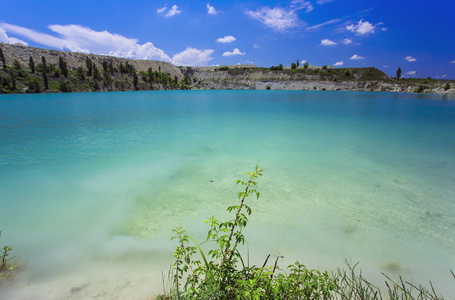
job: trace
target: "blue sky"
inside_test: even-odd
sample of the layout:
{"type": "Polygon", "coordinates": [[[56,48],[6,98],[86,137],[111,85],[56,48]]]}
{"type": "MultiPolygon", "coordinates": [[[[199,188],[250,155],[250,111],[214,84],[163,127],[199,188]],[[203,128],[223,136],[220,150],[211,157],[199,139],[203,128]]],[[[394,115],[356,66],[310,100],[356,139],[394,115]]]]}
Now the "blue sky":
{"type": "Polygon", "coordinates": [[[174,0],[162,1],[80,0],[50,1],[26,0],[8,0],[1,3],[0,28],[0,42],[9,43],[19,42],[30,46],[143,59],[164,60],[178,65],[201,66],[243,64],[253,64],[264,67],[281,64],[287,66],[296,61],[307,61],[311,65],[329,65],[337,67],[376,67],[395,77],[397,68],[401,66],[403,77],[425,77],[455,79],[455,0],[383,0],[379,1],[357,0],[224,1],[174,0]]]}

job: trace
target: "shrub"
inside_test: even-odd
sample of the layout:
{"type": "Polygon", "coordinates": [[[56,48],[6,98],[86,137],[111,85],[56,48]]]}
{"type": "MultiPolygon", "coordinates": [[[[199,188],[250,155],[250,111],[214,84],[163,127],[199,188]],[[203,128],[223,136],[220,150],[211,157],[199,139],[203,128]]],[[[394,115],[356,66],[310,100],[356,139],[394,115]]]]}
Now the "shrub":
{"type": "Polygon", "coordinates": [[[19,71],[20,69],[21,71],[22,67],[20,63],[16,58],[13,62],[13,65],[15,69],[19,71]]]}
{"type": "Polygon", "coordinates": [[[445,87],[443,87],[445,91],[449,90],[451,87],[449,83],[448,82],[443,86],[445,87]]]}
{"type": "Polygon", "coordinates": [[[85,78],[85,71],[83,67],[81,66],[79,66],[76,71],[78,77],[82,80],[86,79],[85,78]]]}
{"type": "Polygon", "coordinates": [[[279,70],[279,71],[283,70],[283,65],[281,64],[278,66],[273,66],[269,69],[274,70],[279,70]]]}
{"type": "Polygon", "coordinates": [[[71,92],[71,87],[67,81],[63,79],[60,79],[58,82],[58,90],[62,92],[71,92]]]}
{"type": "Polygon", "coordinates": [[[248,222],[248,217],[252,212],[251,207],[246,203],[246,199],[253,194],[259,200],[260,193],[254,188],[257,184],[255,180],[261,176],[263,170],[256,166],[254,173],[247,172],[248,181],[238,180],[234,181],[244,187],[238,194],[240,202],[238,205],[229,206],[227,210],[234,213],[233,219],[221,223],[213,216],[205,222],[211,225],[205,242],[214,242],[215,246],[207,252],[208,256],[203,252],[199,244],[180,227],[174,229],[175,236],[171,239],[175,239],[179,242],[174,253],[175,261],[173,265],[173,283],[168,295],[163,297],[170,299],[176,298],[193,299],[273,299],[277,298],[299,299],[328,298],[336,286],[335,281],[329,276],[328,272],[321,272],[317,270],[309,270],[303,265],[297,262],[287,267],[289,274],[279,272],[278,261],[280,257],[275,258],[273,267],[267,265],[270,255],[266,259],[263,266],[245,266],[238,248],[246,240],[242,232],[248,222]],[[202,260],[193,260],[193,254],[200,253],[202,260]],[[188,245],[191,240],[192,244],[188,245]]]}
{"type": "Polygon", "coordinates": [[[415,90],[416,93],[423,93],[428,87],[425,85],[421,83],[415,90]]]}
{"type": "MultiPolygon", "coordinates": [[[[0,258],[0,286],[2,286],[4,281],[7,281],[13,279],[15,274],[15,270],[18,266],[17,259],[17,255],[10,257],[11,253],[13,249],[11,247],[7,246],[3,246],[1,249],[0,258]]],[[[1,236],[1,230],[0,232],[0,238],[1,236]]]]}
{"type": "MultiPolygon", "coordinates": [[[[399,276],[399,282],[395,282],[385,275],[387,290],[383,291],[365,279],[360,271],[358,275],[355,269],[357,264],[353,265],[346,260],[347,269],[339,269],[330,275],[327,271],[311,270],[298,262],[288,266],[286,272],[278,267],[280,256],[275,259],[272,266],[267,264],[271,255],[268,255],[262,267],[245,265],[242,257],[237,248],[246,241],[242,231],[248,223],[248,216],[252,214],[252,209],[246,202],[247,198],[252,195],[259,199],[260,193],[254,188],[257,184],[255,180],[262,176],[262,170],[257,165],[253,173],[247,172],[248,181],[238,180],[234,181],[242,186],[242,190],[238,194],[240,204],[227,207],[228,212],[234,213],[233,219],[223,222],[218,221],[214,216],[204,222],[210,225],[205,242],[199,244],[180,227],[174,229],[175,235],[171,240],[177,240],[178,244],[174,253],[175,260],[169,273],[169,286],[165,287],[165,295],[160,295],[157,299],[297,299],[384,299],[400,299],[419,300],[426,299],[437,300],[443,298],[436,293],[431,283],[431,292],[421,285],[417,286],[404,280],[399,276]],[[201,244],[211,242],[214,246],[205,254],[201,248],[201,244]],[[196,260],[192,257],[198,252],[203,260],[196,260]]],[[[455,274],[451,272],[455,279],[455,274]]],[[[163,286],[165,281],[163,277],[163,286]]]]}
{"type": "Polygon", "coordinates": [[[26,82],[27,88],[28,86],[27,92],[30,93],[39,93],[41,90],[41,82],[39,78],[35,76],[33,77],[32,77],[26,82]]]}

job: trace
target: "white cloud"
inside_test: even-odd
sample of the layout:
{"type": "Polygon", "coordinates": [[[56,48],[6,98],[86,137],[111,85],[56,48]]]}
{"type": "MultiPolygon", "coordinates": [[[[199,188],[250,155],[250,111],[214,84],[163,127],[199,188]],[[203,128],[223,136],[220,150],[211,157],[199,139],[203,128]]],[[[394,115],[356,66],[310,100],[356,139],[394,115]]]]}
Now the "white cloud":
{"type": "Polygon", "coordinates": [[[297,15],[294,11],[287,11],[281,8],[272,8],[265,7],[261,9],[256,11],[247,11],[246,14],[252,18],[258,20],[267,26],[275,30],[280,31],[284,31],[291,28],[298,26],[299,22],[299,19],[297,15]]]}
{"type": "Polygon", "coordinates": [[[172,59],[173,64],[177,65],[188,66],[192,66],[207,65],[208,62],[214,58],[210,55],[215,51],[211,49],[201,50],[189,47],[185,50],[181,52],[174,55],[172,59]]]}
{"type": "Polygon", "coordinates": [[[384,65],[383,68],[389,68],[389,66],[388,65],[384,65]]]}
{"type": "Polygon", "coordinates": [[[261,22],[268,27],[278,31],[284,31],[298,26],[302,23],[296,13],[296,11],[304,9],[307,13],[313,10],[311,3],[303,0],[292,0],[288,8],[282,8],[278,7],[272,8],[266,6],[259,9],[255,11],[247,10],[245,13],[252,18],[261,22]]]}
{"type": "Polygon", "coordinates": [[[409,62],[413,62],[417,61],[414,57],[410,56],[406,56],[408,57],[405,57],[405,60],[409,62]]]}
{"type": "Polygon", "coordinates": [[[230,43],[236,40],[236,38],[232,36],[223,36],[225,37],[216,39],[216,42],[223,43],[230,43]]]}
{"type": "Polygon", "coordinates": [[[173,5],[171,9],[164,15],[167,17],[171,17],[177,14],[179,14],[182,12],[178,10],[178,6],[177,5],[173,5]]]}
{"type": "Polygon", "coordinates": [[[210,49],[204,50],[189,48],[181,52],[174,55],[171,59],[163,50],[156,47],[150,41],[140,45],[137,39],[128,38],[117,34],[113,34],[106,31],[95,31],[89,28],[78,25],[51,25],[47,27],[59,36],[42,33],[22,27],[5,23],[0,23],[0,42],[8,37],[6,33],[15,33],[39,44],[52,48],[75,52],[81,52],[106,55],[136,59],[159,60],[173,63],[177,65],[186,65],[190,66],[205,65],[212,59],[211,54],[215,51],[210,49]]]}
{"type": "Polygon", "coordinates": [[[451,61],[448,63],[455,64],[455,60],[451,61]]]}
{"type": "Polygon", "coordinates": [[[417,71],[410,71],[406,73],[407,75],[412,76],[416,75],[417,73],[417,71]]]}
{"type": "Polygon", "coordinates": [[[342,61],[338,61],[340,62],[336,62],[334,65],[335,67],[338,66],[343,66],[344,64],[344,62],[342,61]]]}
{"type": "Polygon", "coordinates": [[[321,45],[324,46],[333,46],[338,44],[328,39],[324,39],[322,40],[321,41],[321,45]]]}
{"type": "Polygon", "coordinates": [[[168,8],[165,6],[162,8],[157,9],[156,13],[157,12],[158,13],[162,13],[168,8]]]}
{"type": "Polygon", "coordinates": [[[304,64],[308,61],[303,59],[301,61],[300,59],[300,64],[304,64]]]}
{"type": "Polygon", "coordinates": [[[227,51],[223,53],[222,57],[223,56],[227,56],[240,55],[245,55],[245,52],[242,53],[238,48],[236,48],[231,52],[227,51]]]}
{"type": "Polygon", "coordinates": [[[136,39],[127,38],[117,34],[113,34],[106,31],[95,31],[89,28],[78,25],[51,25],[47,27],[59,35],[58,37],[51,35],[42,33],[22,27],[5,23],[1,23],[0,28],[7,31],[23,36],[28,39],[45,46],[67,51],[100,54],[129,58],[140,59],[159,60],[171,62],[170,57],[162,50],[156,47],[150,42],[140,45],[136,39]]]}
{"type": "Polygon", "coordinates": [[[361,19],[356,25],[352,24],[345,27],[349,31],[356,33],[356,35],[366,35],[375,33],[375,29],[381,25],[383,25],[383,23],[381,22],[374,25],[373,24],[368,22],[361,19]]]}
{"type": "Polygon", "coordinates": [[[325,26],[337,23],[341,21],[340,19],[334,19],[327,21],[323,23],[311,26],[305,28],[306,31],[316,31],[320,29],[325,26]]]}
{"type": "MultiPolygon", "coordinates": [[[[254,43],[253,48],[258,49],[256,48],[260,48],[261,47],[256,44],[255,45],[254,43]]],[[[454,62],[455,62],[455,61],[454,60],[454,62]]]]}
{"type": "Polygon", "coordinates": [[[118,50],[109,52],[108,55],[129,58],[138,59],[153,60],[157,60],[171,62],[170,58],[164,51],[160,49],[155,47],[150,41],[142,45],[137,44],[133,46],[129,49],[125,51],[118,50]]]}
{"type": "Polygon", "coordinates": [[[356,54],[355,54],[349,59],[354,60],[361,60],[366,58],[361,56],[360,56],[356,54]]]}
{"type": "Polygon", "coordinates": [[[442,75],[441,78],[443,78],[447,77],[447,75],[442,75]]]}
{"type": "Polygon", "coordinates": [[[351,39],[347,39],[347,38],[343,40],[342,43],[346,45],[347,45],[352,43],[352,40],[351,39]]]}
{"type": "Polygon", "coordinates": [[[317,4],[322,5],[333,1],[335,0],[318,0],[317,3],[317,4]]]}
{"type": "Polygon", "coordinates": [[[26,42],[21,40],[14,37],[9,37],[4,29],[0,27],[0,42],[5,43],[11,44],[15,44],[17,43],[22,44],[26,46],[28,46],[28,42],[27,44],[26,42]]]}
{"type": "Polygon", "coordinates": [[[209,3],[207,3],[207,11],[209,15],[215,15],[219,13],[212,5],[211,7],[209,3]]]}
{"type": "Polygon", "coordinates": [[[292,0],[290,4],[291,9],[296,11],[297,10],[305,9],[305,10],[307,13],[312,11],[314,8],[310,2],[302,0],[292,0]]]}
{"type": "MultiPolygon", "coordinates": [[[[177,5],[174,5],[165,13],[165,17],[171,17],[177,14],[180,14],[181,12],[182,11],[178,10],[178,6],[177,5]]],[[[164,7],[157,9],[157,11],[156,12],[161,14],[163,13],[167,10],[167,6],[164,6],[164,7]]]]}
{"type": "Polygon", "coordinates": [[[1,23],[0,26],[5,31],[14,33],[27,38],[35,42],[55,48],[62,49],[67,42],[65,40],[46,34],[41,33],[27,28],[11,24],[5,23],[1,23]]]}

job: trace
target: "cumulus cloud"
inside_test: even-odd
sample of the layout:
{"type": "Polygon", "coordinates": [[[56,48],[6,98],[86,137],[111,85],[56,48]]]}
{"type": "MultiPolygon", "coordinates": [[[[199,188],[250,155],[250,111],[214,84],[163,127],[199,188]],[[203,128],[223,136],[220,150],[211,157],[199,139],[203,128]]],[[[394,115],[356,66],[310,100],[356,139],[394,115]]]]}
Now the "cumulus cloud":
{"type": "Polygon", "coordinates": [[[182,12],[178,10],[178,6],[177,5],[173,5],[171,9],[165,14],[166,17],[170,17],[180,13],[182,12]]]}
{"type": "Polygon", "coordinates": [[[296,11],[304,9],[307,13],[314,9],[310,2],[305,1],[301,0],[293,0],[287,8],[276,7],[272,8],[266,6],[254,11],[248,9],[245,13],[252,18],[259,21],[268,27],[278,31],[284,31],[298,26],[302,23],[296,13],[296,11]]]}
{"type": "Polygon", "coordinates": [[[375,33],[375,30],[383,24],[382,22],[378,23],[374,25],[368,21],[364,21],[364,19],[361,19],[357,24],[353,24],[346,26],[346,30],[353,32],[357,35],[366,35],[375,33]]]}
{"type": "Polygon", "coordinates": [[[216,39],[216,42],[223,43],[230,43],[236,40],[236,38],[232,36],[223,36],[225,37],[216,39]]]}
{"type": "Polygon", "coordinates": [[[346,45],[347,45],[352,43],[352,40],[351,39],[347,39],[347,38],[343,40],[342,43],[346,45]]]}
{"type": "Polygon", "coordinates": [[[297,14],[293,11],[287,11],[281,8],[273,8],[265,7],[261,9],[256,11],[247,11],[246,14],[252,18],[257,20],[261,22],[265,25],[275,30],[280,31],[284,31],[291,28],[298,26],[299,20],[297,14]]]}
{"type": "Polygon", "coordinates": [[[340,62],[336,62],[334,65],[335,67],[338,66],[343,66],[344,64],[344,62],[342,61],[338,61],[340,62]]]}
{"type": "Polygon", "coordinates": [[[158,60],[170,62],[179,65],[186,65],[190,66],[205,65],[212,59],[211,54],[215,51],[210,49],[202,50],[190,48],[174,55],[171,59],[163,50],[156,47],[150,41],[140,45],[137,39],[128,38],[123,36],[105,31],[95,31],[89,28],[78,25],[49,25],[49,29],[59,35],[57,36],[41,33],[27,28],[5,23],[0,23],[0,41],[5,38],[7,32],[12,32],[42,45],[57,49],[75,52],[81,52],[106,55],[135,59],[158,60]]]}
{"type": "Polygon", "coordinates": [[[361,60],[366,58],[361,56],[360,56],[356,54],[355,54],[349,59],[354,60],[361,60]]]}
{"type": "Polygon", "coordinates": [[[178,6],[177,5],[173,5],[166,13],[167,7],[168,6],[165,6],[161,8],[157,9],[157,11],[156,12],[161,14],[164,13],[165,13],[164,16],[167,17],[171,17],[177,14],[180,14],[181,12],[182,11],[178,10],[178,6]]]}
{"type": "Polygon", "coordinates": [[[228,56],[241,55],[245,55],[245,52],[242,53],[238,48],[236,48],[231,52],[227,51],[223,53],[222,57],[223,56],[228,56]]]}
{"type": "Polygon", "coordinates": [[[406,56],[408,57],[405,57],[405,60],[408,62],[413,62],[417,61],[414,57],[410,56],[406,56]]]}
{"type": "Polygon", "coordinates": [[[14,37],[9,37],[4,29],[0,27],[0,42],[10,44],[15,44],[17,43],[22,44],[26,46],[28,46],[28,42],[27,44],[26,42],[21,40],[14,37]]]}
{"type": "Polygon", "coordinates": [[[201,50],[189,47],[187,49],[181,52],[174,55],[172,61],[175,65],[190,66],[207,65],[208,62],[214,58],[210,55],[215,51],[211,49],[201,50]]]}
{"type": "Polygon", "coordinates": [[[417,71],[410,71],[406,73],[407,75],[412,76],[416,75],[417,73],[417,71]]]}
{"type": "Polygon", "coordinates": [[[0,26],[4,31],[13,33],[19,35],[28,39],[54,48],[63,49],[63,48],[67,42],[65,40],[53,36],[48,34],[44,34],[27,28],[11,24],[5,23],[1,23],[0,26]]]}
{"type": "Polygon", "coordinates": [[[219,13],[212,5],[211,7],[209,3],[207,3],[207,11],[209,15],[215,15],[219,13]]]}
{"type": "Polygon", "coordinates": [[[338,44],[328,39],[324,39],[322,40],[321,41],[321,45],[324,46],[333,46],[338,44]]]}

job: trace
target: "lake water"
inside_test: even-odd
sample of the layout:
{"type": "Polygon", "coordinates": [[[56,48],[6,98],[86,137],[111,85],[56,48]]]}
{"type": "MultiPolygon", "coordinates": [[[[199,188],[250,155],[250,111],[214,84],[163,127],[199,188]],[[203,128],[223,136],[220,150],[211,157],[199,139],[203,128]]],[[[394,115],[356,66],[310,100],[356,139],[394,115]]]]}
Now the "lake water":
{"type": "Polygon", "coordinates": [[[10,245],[25,263],[25,270],[10,287],[0,287],[0,299],[90,299],[142,299],[162,292],[161,272],[169,270],[176,241],[170,241],[173,227],[182,226],[199,241],[204,240],[208,227],[202,222],[214,214],[220,219],[227,218],[225,208],[236,201],[238,189],[234,182],[257,164],[264,169],[264,176],[259,179],[260,200],[249,199],[253,212],[245,232],[249,244],[242,249],[252,263],[261,264],[267,255],[283,255],[280,266],[284,267],[298,260],[309,267],[331,270],[342,267],[345,258],[358,265],[368,279],[380,285],[384,280],[382,271],[394,278],[402,274],[406,280],[427,285],[431,279],[436,289],[450,299],[455,298],[455,281],[448,270],[455,268],[455,98],[445,96],[385,93],[293,91],[153,91],[143,92],[51,94],[27,95],[0,95],[0,245],[10,245]]]}

